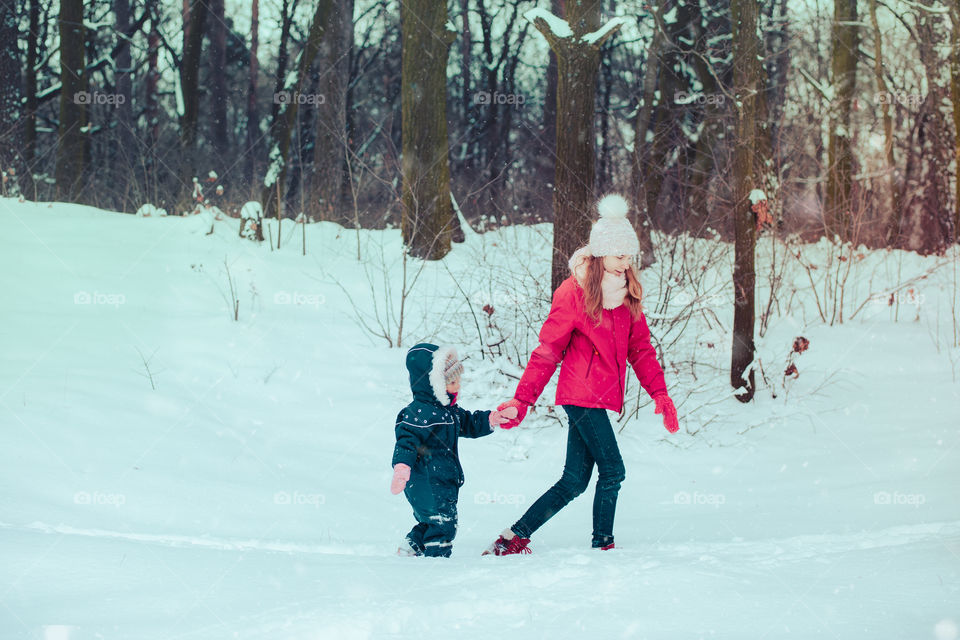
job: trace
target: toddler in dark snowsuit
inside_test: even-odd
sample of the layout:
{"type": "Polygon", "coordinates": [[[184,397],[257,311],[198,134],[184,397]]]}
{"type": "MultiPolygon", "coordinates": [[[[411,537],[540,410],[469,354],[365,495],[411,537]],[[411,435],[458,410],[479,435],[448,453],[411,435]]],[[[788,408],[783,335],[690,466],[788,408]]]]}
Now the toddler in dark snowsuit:
{"type": "Polygon", "coordinates": [[[406,536],[407,548],[397,549],[400,555],[450,557],[457,526],[457,504],[459,489],[465,481],[456,446],[460,437],[476,438],[491,434],[494,428],[514,416],[509,415],[512,408],[502,411],[468,411],[456,405],[462,367],[453,348],[420,343],[410,349],[405,359],[414,400],[398,414],[396,422],[396,444],[392,460],[394,475],[391,490],[395,495],[402,490],[413,509],[417,523],[406,536]]]}

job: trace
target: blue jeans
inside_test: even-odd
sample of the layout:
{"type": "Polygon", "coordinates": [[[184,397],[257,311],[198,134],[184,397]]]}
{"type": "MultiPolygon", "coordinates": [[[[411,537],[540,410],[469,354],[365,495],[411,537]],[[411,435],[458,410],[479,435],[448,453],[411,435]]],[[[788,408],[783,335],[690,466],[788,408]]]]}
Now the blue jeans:
{"type": "Polygon", "coordinates": [[[572,405],[562,406],[569,417],[568,441],[565,464],[561,478],[540,497],[510,529],[517,535],[527,538],[548,520],[588,487],[594,463],[598,469],[598,478],[593,506],[593,535],[592,546],[598,547],[613,543],[613,528],[617,498],[621,484],[625,477],[625,469],[612,426],[604,409],[579,407],[572,405]]]}

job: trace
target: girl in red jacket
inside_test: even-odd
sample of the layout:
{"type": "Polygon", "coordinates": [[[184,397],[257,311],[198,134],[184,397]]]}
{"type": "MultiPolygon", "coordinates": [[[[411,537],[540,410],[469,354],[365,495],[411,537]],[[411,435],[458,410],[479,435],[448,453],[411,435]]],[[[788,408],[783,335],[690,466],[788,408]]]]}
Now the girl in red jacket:
{"type": "Polygon", "coordinates": [[[573,499],[586,490],[595,463],[599,472],[593,506],[593,547],[606,550],[614,548],[613,524],[618,493],[626,472],[607,410],[622,412],[627,363],[632,366],[644,390],[655,400],[656,414],[663,414],[665,428],[673,434],[678,430],[677,411],[667,393],[663,372],[650,341],[650,332],[641,308],[642,289],[631,258],[639,253],[638,237],[626,217],[628,205],[620,195],[607,195],[598,204],[600,218],[592,228],[588,245],[576,251],[569,261],[572,274],[555,290],[549,315],[539,333],[539,346],[534,350],[513,397],[497,409],[513,406],[518,410],[517,418],[501,426],[508,429],[520,423],[562,361],[555,402],[562,405],[569,419],[566,459],[561,479],[546,491],[511,528],[505,530],[484,554],[505,555],[530,552],[529,539],[532,533],[573,499]]]}

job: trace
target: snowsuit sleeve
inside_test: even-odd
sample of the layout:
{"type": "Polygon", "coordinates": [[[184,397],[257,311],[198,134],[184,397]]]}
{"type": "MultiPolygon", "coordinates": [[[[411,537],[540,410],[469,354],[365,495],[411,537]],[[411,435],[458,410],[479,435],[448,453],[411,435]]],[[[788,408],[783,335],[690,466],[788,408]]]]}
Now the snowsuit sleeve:
{"type": "Polygon", "coordinates": [[[639,318],[631,322],[628,349],[628,360],[635,372],[643,388],[651,397],[667,390],[663,371],[657,357],[655,348],[651,344],[650,331],[644,315],[641,313],[639,318]]]}
{"type": "Polygon", "coordinates": [[[477,438],[491,434],[494,431],[490,424],[489,419],[490,411],[475,411],[471,412],[457,406],[450,408],[456,413],[460,426],[460,431],[459,436],[469,438],[477,438]]]}
{"type": "Polygon", "coordinates": [[[516,390],[515,398],[528,405],[533,405],[554,373],[568,346],[575,327],[577,312],[575,295],[577,285],[570,277],[558,287],[554,294],[550,311],[539,333],[539,344],[533,351],[516,390]]]}
{"type": "Polygon", "coordinates": [[[423,444],[425,439],[430,433],[428,429],[409,425],[402,422],[404,413],[401,413],[398,417],[395,430],[396,434],[396,443],[393,454],[391,466],[401,463],[406,464],[412,468],[415,464],[419,455],[418,451],[423,444]]]}

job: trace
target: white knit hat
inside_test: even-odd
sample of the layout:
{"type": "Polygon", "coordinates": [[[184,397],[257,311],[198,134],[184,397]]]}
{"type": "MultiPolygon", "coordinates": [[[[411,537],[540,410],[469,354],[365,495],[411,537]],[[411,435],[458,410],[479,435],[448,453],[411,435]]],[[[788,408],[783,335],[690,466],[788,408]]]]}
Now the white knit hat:
{"type": "Polygon", "coordinates": [[[628,255],[632,256],[640,254],[640,247],[637,234],[626,216],[629,208],[627,201],[620,194],[610,194],[605,196],[599,201],[597,206],[600,217],[592,228],[587,249],[591,255],[599,257],[606,256],[628,255]]]}

